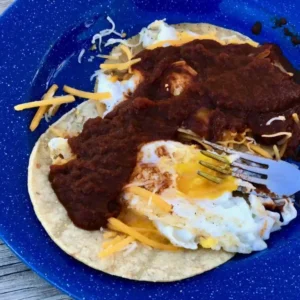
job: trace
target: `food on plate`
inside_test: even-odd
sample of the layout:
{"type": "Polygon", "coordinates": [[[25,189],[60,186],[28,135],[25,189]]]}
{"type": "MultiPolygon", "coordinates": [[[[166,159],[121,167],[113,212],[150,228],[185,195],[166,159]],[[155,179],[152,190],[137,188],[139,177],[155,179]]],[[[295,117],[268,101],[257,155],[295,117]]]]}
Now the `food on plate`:
{"type": "MultiPolygon", "coordinates": [[[[212,165],[217,170],[225,166],[211,157],[214,153],[202,139],[217,142],[228,147],[274,159],[296,157],[300,137],[299,114],[300,87],[293,79],[294,69],[276,44],[261,45],[237,32],[208,24],[185,24],[169,25],[163,21],[155,21],[134,37],[126,40],[121,37],[108,39],[105,45],[117,45],[109,55],[99,55],[106,59],[92,77],[96,79],[95,92],[82,91],[66,86],[62,89],[69,95],[55,99],[56,86],[51,87],[43,99],[30,128],[34,130],[45,113],[55,113],[63,97],[74,100],[74,96],[89,99],[70,111],[55,123],[39,138],[30,157],[28,183],[30,195],[36,214],[49,235],[64,251],[93,268],[112,274],[137,280],[158,281],[173,281],[199,274],[226,262],[236,253],[249,253],[266,249],[270,234],[293,220],[297,214],[293,202],[293,195],[282,195],[275,198],[271,191],[232,176],[229,169],[222,175],[208,167],[212,165]]],[[[116,34],[114,25],[110,31],[102,31],[93,38],[94,44],[99,38],[100,46],[108,32],[116,34]]],[[[238,155],[223,155],[224,162],[238,160],[238,155]]],[[[37,107],[38,103],[24,104],[21,108],[37,107]]]]}

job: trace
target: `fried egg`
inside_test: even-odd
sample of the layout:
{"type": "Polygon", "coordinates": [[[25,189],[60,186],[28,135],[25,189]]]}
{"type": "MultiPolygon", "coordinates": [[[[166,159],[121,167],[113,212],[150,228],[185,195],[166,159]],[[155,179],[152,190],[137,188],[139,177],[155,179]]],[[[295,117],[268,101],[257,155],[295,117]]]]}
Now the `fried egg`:
{"type": "Polygon", "coordinates": [[[106,107],[103,117],[104,117],[110,112],[121,102],[125,100],[128,94],[133,92],[141,80],[141,76],[137,73],[133,74],[130,79],[121,81],[112,79],[114,78],[110,75],[108,75],[101,71],[98,71],[97,76],[98,83],[97,88],[97,92],[101,93],[102,92],[109,92],[111,95],[111,97],[101,101],[106,107]]]}
{"type": "Polygon", "coordinates": [[[72,159],[74,156],[68,143],[68,141],[66,138],[57,137],[50,139],[50,140],[48,144],[51,159],[53,164],[60,164],[68,161],[72,159]]]}
{"type": "Polygon", "coordinates": [[[295,218],[297,213],[290,198],[280,199],[282,210],[281,217],[279,212],[266,210],[264,203],[274,203],[272,199],[259,197],[255,194],[241,195],[232,194],[241,186],[245,187],[250,191],[256,188],[248,183],[230,176],[225,177],[219,185],[197,175],[197,170],[201,170],[212,175],[218,175],[212,171],[198,164],[200,159],[212,163],[216,163],[211,159],[203,155],[195,145],[186,145],[172,141],[157,141],[143,145],[139,153],[137,163],[128,187],[137,186],[143,188],[158,196],[173,207],[170,212],[164,212],[150,198],[146,199],[139,195],[125,190],[123,197],[129,209],[133,210],[138,214],[145,216],[156,226],[157,230],[176,246],[188,249],[197,249],[199,246],[216,250],[222,249],[230,252],[249,253],[253,251],[259,251],[267,248],[266,240],[270,237],[270,233],[279,229],[295,218]]]}

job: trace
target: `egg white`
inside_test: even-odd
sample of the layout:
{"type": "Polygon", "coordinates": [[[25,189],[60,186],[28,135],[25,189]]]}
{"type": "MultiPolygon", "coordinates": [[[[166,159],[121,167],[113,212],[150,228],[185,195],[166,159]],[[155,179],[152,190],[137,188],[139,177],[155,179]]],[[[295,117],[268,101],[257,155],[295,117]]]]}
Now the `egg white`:
{"type": "MultiPolygon", "coordinates": [[[[197,249],[198,245],[215,250],[223,249],[230,252],[249,253],[253,251],[259,251],[267,248],[266,240],[270,237],[270,233],[280,229],[282,225],[287,225],[297,214],[291,199],[280,199],[284,203],[281,222],[279,212],[273,212],[266,209],[263,204],[267,201],[273,203],[272,199],[259,197],[251,193],[247,201],[242,197],[233,196],[232,192],[225,191],[222,195],[214,199],[188,197],[178,190],[177,182],[176,164],[189,160],[197,149],[193,146],[186,145],[172,141],[156,141],[143,146],[140,151],[136,168],[129,186],[139,186],[159,195],[163,200],[172,205],[172,211],[168,213],[163,212],[150,201],[126,191],[123,196],[129,207],[138,213],[148,217],[162,234],[174,245],[188,249],[197,249]],[[164,182],[167,178],[168,183],[164,182]]],[[[236,184],[246,187],[249,191],[255,189],[252,185],[240,180],[236,184]]]]}

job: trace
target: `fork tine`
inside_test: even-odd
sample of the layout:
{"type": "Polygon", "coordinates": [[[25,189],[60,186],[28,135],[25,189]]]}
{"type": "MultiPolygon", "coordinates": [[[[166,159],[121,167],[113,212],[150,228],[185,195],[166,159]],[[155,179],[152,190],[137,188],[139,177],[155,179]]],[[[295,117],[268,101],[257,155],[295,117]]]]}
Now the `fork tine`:
{"type": "Polygon", "coordinates": [[[257,163],[265,165],[268,165],[274,162],[270,159],[258,157],[258,156],[236,151],[219,145],[208,141],[207,140],[203,140],[203,143],[207,144],[214,148],[215,149],[231,154],[236,154],[241,158],[257,163]]]}
{"type": "Polygon", "coordinates": [[[267,175],[268,173],[268,169],[263,168],[259,167],[255,167],[247,165],[248,164],[243,164],[235,162],[234,161],[231,165],[238,168],[248,171],[260,174],[267,175]]]}
{"type": "Polygon", "coordinates": [[[232,171],[232,176],[234,176],[234,177],[242,179],[249,182],[259,184],[266,185],[267,181],[266,179],[259,178],[247,175],[243,173],[233,172],[232,171]]]}
{"type": "Polygon", "coordinates": [[[208,151],[204,150],[200,150],[201,153],[206,156],[214,159],[229,165],[230,163],[228,159],[227,158],[215,153],[208,151]]]}
{"type": "Polygon", "coordinates": [[[209,163],[205,161],[201,161],[200,159],[199,164],[201,164],[203,166],[218,172],[224,174],[228,175],[231,174],[231,170],[229,166],[229,165],[225,164],[227,165],[221,166],[217,166],[209,163]]]}
{"type": "Polygon", "coordinates": [[[209,174],[201,171],[197,171],[197,173],[198,175],[203,177],[210,181],[211,181],[218,184],[222,182],[222,179],[220,178],[209,174]]]}

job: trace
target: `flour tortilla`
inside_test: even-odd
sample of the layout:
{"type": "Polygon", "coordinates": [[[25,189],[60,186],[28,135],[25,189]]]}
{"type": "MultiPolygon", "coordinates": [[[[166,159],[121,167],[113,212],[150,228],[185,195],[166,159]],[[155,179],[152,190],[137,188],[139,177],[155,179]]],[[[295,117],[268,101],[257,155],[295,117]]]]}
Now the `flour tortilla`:
{"type": "MultiPolygon", "coordinates": [[[[61,249],[74,258],[95,269],[114,275],[135,280],[159,282],[166,282],[179,280],[203,273],[224,263],[233,257],[234,253],[201,249],[195,251],[183,250],[175,252],[162,251],[146,247],[138,243],[137,247],[130,253],[123,251],[101,260],[98,256],[103,240],[103,231],[87,231],[77,228],[70,220],[65,209],[58,200],[50,184],[48,178],[51,161],[48,143],[51,138],[56,137],[49,128],[38,140],[31,154],[28,170],[28,189],[36,215],[51,238],[61,249]]],[[[67,131],[71,135],[75,135],[81,132],[84,122],[89,118],[93,118],[99,116],[93,101],[86,101],[66,114],[54,124],[50,126],[63,131],[67,131]]],[[[235,36],[243,43],[251,39],[233,31],[207,24],[177,24],[176,28],[182,30],[189,30],[201,34],[206,34],[216,31],[219,38],[235,36]]],[[[134,44],[138,42],[139,36],[129,38],[128,42],[134,44]]],[[[141,46],[136,48],[134,54],[142,50],[141,46]]],[[[120,52],[118,45],[112,52],[120,52]]],[[[120,58],[120,61],[126,60],[125,56],[120,58]]]]}

